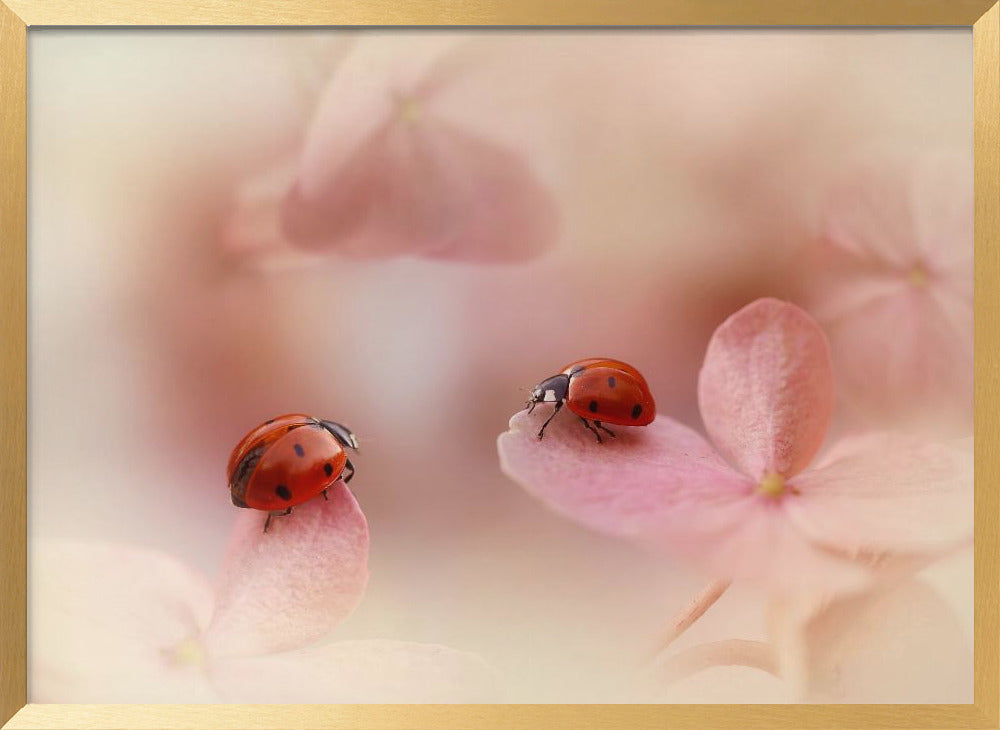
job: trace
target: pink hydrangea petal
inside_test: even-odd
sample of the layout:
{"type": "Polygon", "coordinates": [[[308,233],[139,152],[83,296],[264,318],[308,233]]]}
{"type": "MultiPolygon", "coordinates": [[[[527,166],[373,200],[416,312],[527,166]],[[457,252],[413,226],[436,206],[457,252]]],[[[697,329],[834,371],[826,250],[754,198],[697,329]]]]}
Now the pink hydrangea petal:
{"type": "Polygon", "coordinates": [[[947,323],[957,342],[965,346],[956,354],[968,361],[972,361],[972,341],[974,300],[971,288],[959,282],[958,277],[951,279],[942,279],[939,286],[934,287],[929,293],[933,297],[939,308],[942,321],[947,323]]]}
{"type": "Polygon", "coordinates": [[[429,110],[418,120],[391,123],[357,149],[342,171],[310,196],[300,187],[293,188],[284,202],[282,213],[284,233],[302,249],[368,257],[410,255],[464,261],[517,261],[535,256],[554,245],[557,229],[555,201],[536,176],[523,155],[433,116],[429,110]]]}
{"type": "Polygon", "coordinates": [[[916,236],[913,211],[902,185],[885,185],[882,176],[867,172],[830,193],[825,221],[824,236],[825,241],[858,260],[872,265],[887,264],[900,268],[912,266],[919,258],[912,244],[916,236]]]}
{"type": "Polygon", "coordinates": [[[910,150],[884,151],[869,154],[866,162],[855,168],[831,190],[823,215],[825,240],[860,263],[882,268],[888,267],[904,272],[918,264],[934,271],[968,267],[972,258],[973,175],[971,151],[939,150],[916,156],[910,150]]]}
{"type": "Polygon", "coordinates": [[[758,300],[735,313],[716,330],[710,341],[699,379],[699,404],[707,431],[723,455],[750,477],[756,479],[773,472],[789,477],[806,467],[821,445],[829,423],[834,401],[834,381],[827,339],[818,324],[797,306],[769,298],[758,300]]]}
{"type": "Polygon", "coordinates": [[[311,199],[320,195],[367,141],[380,132],[399,112],[399,103],[418,98],[426,102],[424,87],[431,84],[433,68],[460,43],[454,34],[420,32],[402,35],[369,34],[358,39],[354,47],[341,61],[322,94],[315,114],[307,131],[298,171],[302,195],[311,199]]]}
{"type": "Polygon", "coordinates": [[[943,292],[916,288],[903,281],[892,286],[892,294],[854,310],[850,315],[829,323],[827,327],[837,363],[838,378],[848,402],[866,414],[914,426],[916,418],[931,419],[944,429],[954,424],[968,428],[971,424],[973,367],[972,360],[973,321],[971,304],[943,292]]]}
{"type": "Polygon", "coordinates": [[[231,209],[222,228],[220,239],[223,254],[241,267],[271,270],[300,267],[314,262],[315,257],[293,245],[284,232],[281,225],[280,212],[284,199],[296,181],[298,154],[285,156],[271,166],[244,180],[237,186],[231,209]]]}
{"type": "Polygon", "coordinates": [[[726,465],[704,438],[682,424],[662,416],[643,428],[617,427],[617,437],[600,444],[571,412],[560,413],[546,429],[543,440],[537,440],[536,432],[552,410],[542,405],[531,414],[521,411],[510,419],[510,430],[497,439],[502,471],[558,512],[600,532],[623,537],[648,537],[663,530],[664,525],[673,521],[679,509],[703,509],[708,520],[716,503],[730,503],[749,490],[747,480],[726,465]]]}
{"type": "Polygon", "coordinates": [[[550,411],[539,407],[532,415],[523,412],[512,417],[509,430],[498,438],[501,467],[505,473],[560,514],[600,532],[650,543],[691,561],[715,575],[758,581],[778,590],[844,590],[865,584],[869,576],[861,568],[816,547],[788,521],[781,502],[754,493],[755,484],[729,467],[699,434],[662,415],[645,428],[618,428],[618,438],[599,444],[574,416],[559,414],[547,429],[541,442],[534,435],[550,411]]]}
{"type": "Polygon", "coordinates": [[[809,308],[810,313],[822,324],[829,337],[831,330],[841,322],[864,314],[869,308],[879,306],[886,300],[904,293],[907,282],[901,279],[891,279],[881,275],[875,275],[855,271],[850,276],[832,277],[829,282],[825,283],[827,296],[809,308]]]}
{"type": "Polygon", "coordinates": [[[870,591],[818,607],[779,602],[772,607],[769,618],[771,638],[779,651],[782,675],[793,687],[797,701],[823,703],[967,703],[973,701],[972,649],[953,610],[928,586],[913,579],[901,583],[879,584],[870,591]]]}
{"type": "Polygon", "coordinates": [[[29,700],[33,702],[131,703],[219,701],[205,682],[198,661],[198,638],[208,622],[212,603],[211,587],[203,577],[162,552],[130,546],[60,542],[39,544],[32,549],[30,563],[29,700]],[[191,647],[190,661],[179,661],[174,651],[183,643],[191,647]]]}
{"type": "MultiPolygon", "coordinates": [[[[958,275],[949,280],[944,279],[930,292],[937,306],[925,320],[930,342],[924,344],[924,356],[933,357],[935,347],[950,354],[950,377],[945,374],[944,387],[937,388],[951,403],[950,411],[958,416],[964,428],[959,432],[963,435],[971,433],[974,398],[973,386],[974,376],[974,307],[971,286],[972,275],[971,271],[966,279],[958,275]]],[[[938,369],[935,374],[943,374],[938,369]]]]}
{"type": "Polygon", "coordinates": [[[967,291],[971,296],[974,259],[974,162],[971,146],[960,150],[939,150],[920,160],[916,174],[912,178],[911,197],[915,216],[916,244],[922,254],[922,260],[928,261],[933,271],[963,277],[967,291]]]}
{"type": "Polygon", "coordinates": [[[235,657],[216,662],[211,675],[228,702],[261,703],[473,703],[498,701],[498,678],[494,670],[477,655],[438,645],[384,640],[359,640],[336,642],[289,652],[257,657],[235,657]]]}
{"type": "Polygon", "coordinates": [[[801,530],[817,543],[844,553],[894,553],[936,555],[971,540],[973,523],[973,463],[971,443],[938,444],[896,434],[879,434],[850,438],[838,443],[816,467],[799,475],[794,481],[800,493],[787,500],[788,515],[801,530]]]}
{"type": "Polygon", "coordinates": [[[206,643],[215,657],[273,652],[301,647],[327,634],[355,608],[363,596],[368,576],[367,564],[369,541],[367,522],[355,498],[346,486],[339,484],[329,490],[329,501],[317,498],[296,507],[291,515],[273,518],[268,533],[262,533],[266,513],[248,510],[242,511],[237,519],[218,583],[216,610],[206,635],[206,643]]]}
{"type": "MultiPolygon", "coordinates": [[[[862,589],[874,579],[865,566],[823,549],[812,542],[789,518],[781,504],[776,504],[768,497],[753,494],[731,508],[730,528],[713,539],[704,541],[699,552],[688,554],[691,558],[717,575],[725,575],[759,584],[775,595],[803,593],[818,597],[837,595],[862,589]]],[[[697,512],[678,516],[690,523],[703,519],[697,512]]]]}

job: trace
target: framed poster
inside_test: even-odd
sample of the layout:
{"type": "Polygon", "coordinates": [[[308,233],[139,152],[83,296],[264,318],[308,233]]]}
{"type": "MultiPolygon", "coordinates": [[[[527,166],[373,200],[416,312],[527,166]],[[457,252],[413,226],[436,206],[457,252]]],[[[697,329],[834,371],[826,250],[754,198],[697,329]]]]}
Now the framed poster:
{"type": "Polygon", "coordinates": [[[992,360],[1000,167],[1000,9],[985,3],[729,7],[712,3],[572,8],[413,5],[406,8],[91,3],[87,6],[6,2],[3,19],[4,524],[3,720],[16,727],[271,727],[802,726],[997,727],[997,509],[992,360]]]}

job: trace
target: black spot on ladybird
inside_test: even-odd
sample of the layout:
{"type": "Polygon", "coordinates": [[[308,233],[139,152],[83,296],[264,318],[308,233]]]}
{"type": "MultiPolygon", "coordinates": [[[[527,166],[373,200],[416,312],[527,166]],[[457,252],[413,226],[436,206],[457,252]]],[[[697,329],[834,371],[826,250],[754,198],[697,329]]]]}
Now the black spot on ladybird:
{"type": "Polygon", "coordinates": [[[306,454],[303,448],[300,444],[295,444],[294,447],[295,452],[297,456],[302,457],[306,454]]]}
{"type": "Polygon", "coordinates": [[[278,485],[275,489],[275,493],[282,499],[287,501],[291,499],[291,493],[287,486],[282,484],[283,485],[278,485]]]}
{"type": "Polygon", "coordinates": [[[615,377],[613,376],[609,376],[608,379],[608,384],[610,388],[614,389],[616,386],[617,382],[615,377]]]}
{"type": "Polygon", "coordinates": [[[632,419],[638,419],[642,413],[642,407],[640,404],[636,404],[631,411],[631,415],[632,419]]]}
{"type": "Polygon", "coordinates": [[[593,413],[596,413],[598,410],[598,402],[595,400],[591,400],[588,406],[588,410],[593,413]]]}
{"type": "Polygon", "coordinates": [[[324,472],[328,478],[329,477],[332,476],[333,470],[333,466],[329,463],[325,463],[323,469],[324,467],[324,472]]]}

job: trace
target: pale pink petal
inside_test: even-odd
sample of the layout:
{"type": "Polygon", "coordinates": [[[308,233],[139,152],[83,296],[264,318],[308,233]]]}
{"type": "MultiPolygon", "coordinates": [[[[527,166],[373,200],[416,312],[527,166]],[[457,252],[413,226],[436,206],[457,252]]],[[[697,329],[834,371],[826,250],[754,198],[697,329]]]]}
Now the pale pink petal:
{"type": "Polygon", "coordinates": [[[886,184],[885,173],[867,170],[856,173],[856,177],[831,192],[824,222],[824,242],[846,252],[860,262],[873,266],[890,266],[902,270],[914,266],[920,259],[920,252],[915,246],[916,233],[914,213],[902,178],[894,180],[895,184],[886,184]]]}
{"type": "Polygon", "coordinates": [[[300,647],[326,635],[355,608],[363,596],[368,576],[367,564],[369,541],[367,522],[350,490],[341,484],[329,489],[329,501],[317,498],[296,507],[291,515],[273,518],[268,533],[262,533],[266,513],[243,509],[238,516],[218,583],[216,608],[205,641],[215,657],[272,652],[300,647]]]}
{"type": "Polygon", "coordinates": [[[792,686],[798,701],[824,703],[967,703],[973,700],[973,665],[970,639],[965,636],[955,613],[938,594],[920,581],[909,580],[902,583],[880,584],[870,592],[838,600],[820,608],[784,603],[773,605],[769,620],[771,637],[779,651],[782,675],[792,686]]]}
{"type": "Polygon", "coordinates": [[[257,657],[234,657],[217,662],[213,667],[213,679],[228,702],[259,703],[472,703],[499,701],[497,673],[477,655],[438,645],[384,640],[358,640],[331,643],[290,652],[257,657]]]}
{"type": "MultiPolygon", "coordinates": [[[[804,593],[819,597],[861,590],[875,578],[865,565],[829,551],[816,544],[790,519],[782,504],[762,495],[750,495],[729,510],[730,525],[728,530],[698,545],[699,550],[687,552],[687,557],[716,575],[724,575],[760,584],[774,594],[804,593]]],[[[678,515],[683,521],[695,523],[704,518],[696,512],[678,515]]],[[[781,502],[791,502],[790,495],[781,502]]],[[[684,530],[683,525],[671,529],[684,530]]]]}
{"type": "Polygon", "coordinates": [[[703,438],[685,426],[661,416],[645,428],[618,428],[618,437],[601,444],[571,414],[561,414],[549,425],[541,442],[534,435],[548,414],[539,407],[532,415],[523,412],[512,417],[509,431],[499,436],[498,447],[502,471],[557,512],[598,531],[612,535],[638,539],[692,561],[714,575],[759,581],[779,590],[834,591],[857,587],[867,580],[866,571],[813,545],[793,526],[783,511],[783,501],[754,493],[757,485],[725,464],[703,438]]]}
{"type": "Polygon", "coordinates": [[[974,161],[971,143],[966,149],[939,150],[920,159],[915,174],[910,178],[912,206],[915,212],[916,244],[934,273],[952,275],[963,280],[966,291],[971,295],[974,258],[974,161]]]}
{"type": "Polygon", "coordinates": [[[707,431],[724,456],[754,480],[773,472],[789,477],[806,467],[821,445],[829,423],[834,401],[833,373],[827,340],[819,326],[809,315],[794,305],[768,298],[758,300],[734,314],[716,330],[709,344],[699,379],[699,403],[707,431]]]}
{"type": "MultiPolygon", "coordinates": [[[[973,369],[972,356],[973,319],[971,304],[942,291],[914,287],[902,281],[891,285],[891,294],[857,308],[848,316],[841,317],[826,324],[835,357],[838,377],[848,403],[867,414],[890,419],[889,423],[915,424],[916,420],[935,421],[945,430],[955,423],[968,427],[971,418],[973,369]]],[[[829,310],[833,304],[825,304],[822,308],[829,310]]]]}
{"type": "Polygon", "coordinates": [[[510,419],[510,429],[497,439],[501,470],[556,511],[600,532],[625,537],[648,537],[663,531],[665,524],[673,522],[680,511],[702,510],[704,516],[692,530],[723,529],[729,525],[707,526],[721,506],[727,507],[752,489],[748,481],[725,464],[703,437],[677,422],[660,415],[651,425],[639,428],[620,427],[616,431],[618,437],[599,444],[578,418],[564,409],[547,427],[542,441],[535,434],[552,410],[542,405],[531,414],[521,411],[510,419]]]}
{"type": "Polygon", "coordinates": [[[831,190],[822,217],[825,242],[850,256],[858,263],[906,274],[917,265],[933,273],[968,270],[972,257],[973,176],[971,148],[967,150],[938,150],[928,153],[914,154],[908,150],[881,151],[869,154],[865,162],[852,168],[831,190]]]}
{"type": "Polygon", "coordinates": [[[465,261],[516,261],[535,256],[555,244],[557,227],[556,208],[550,193],[541,184],[524,156],[438,118],[427,110],[419,120],[392,122],[356,149],[339,174],[309,195],[299,186],[289,191],[282,210],[283,230],[290,239],[303,249],[367,257],[409,255],[465,261]]]}
{"type": "Polygon", "coordinates": [[[313,262],[315,257],[294,246],[282,230],[280,215],[281,205],[295,181],[298,162],[298,154],[287,156],[239,184],[234,195],[232,208],[223,225],[220,242],[223,254],[241,267],[271,270],[303,266],[313,262]]]}
{"type": "MultiPolygon", "coordinates": [[[[826,286],[827,296],[815,302],[808,310],[824,328],[829,337],[832,330],[842,322],[864,315],[870,308],[880,306],[883,302],[906,292],[909,285],[903,277],[889,278],[880,273],[874,274],[868,272],[854,271],[851,275],[832,278],[826,286]]],[[[815,282],[814,277],[808,285],[815,282]]]]}
{"type": "Polygon", "coordinates": [[[30,551],[29,602],[29,700],[33,702],[95,703],[218,702],[203,676],[203,656],[198,639],[208,621],[211,609],[211,589],[206,580],[168,555],[154,550],[119,545],[60,542],[39,544],[30,551]]]}
{"type": "Polygon", "coordinates": [[[428,83],[434,67],[461,42],[453,33],[420,32],[390,35],[369,32],[359,37],[351,51],[341,61],[323,92],[308,130],[298,169],[301,192],[306,198],[316,198],[338,176],[360,148],[377,134],[399,114],[401,105],[413,101],[427,102],[423,88],[428,83]]]}
{"type": "Polygon", "coordinates": [[[814,468],[799,475],[793,482],[800,492],[787,500],[788,515],[798,527],[817,543],[846,554],[887,553],[917,554],[933,556],[971,541],[973,522],[973,463],[971,443],[938,444],[893,434],[882,434],[847,439],[837,444],[814,468]]]}

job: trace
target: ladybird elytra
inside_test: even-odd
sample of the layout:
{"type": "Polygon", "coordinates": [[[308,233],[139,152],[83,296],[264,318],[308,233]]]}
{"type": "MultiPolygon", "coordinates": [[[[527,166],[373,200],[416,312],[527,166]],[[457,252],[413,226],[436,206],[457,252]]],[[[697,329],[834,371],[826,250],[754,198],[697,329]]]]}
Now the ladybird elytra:
{"type": "Polygon", "coordinates": [[[246,434],[232,451],[227,466],[227,476],[232,502],[238,507],[269,512],[264,528],[266,533],[272,516],[290,514],[292,508],[320,495],[326,496],[326,490],[338,481],[349,482],[354,475],[354,467],[347,455],[347,449],[358,450],[358,439],[346,426],[330,421],[321,420],[304,414],[287,414],[266,421],[246,434]]]}

